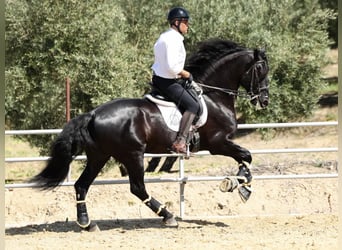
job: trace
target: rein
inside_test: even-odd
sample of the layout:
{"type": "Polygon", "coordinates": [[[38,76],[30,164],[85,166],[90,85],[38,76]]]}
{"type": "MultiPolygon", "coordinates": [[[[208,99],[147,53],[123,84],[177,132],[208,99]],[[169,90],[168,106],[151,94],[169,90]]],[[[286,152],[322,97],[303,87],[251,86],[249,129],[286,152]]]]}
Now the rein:
{"type": "Polygon", "coordinates": [[[246,97],[246,98],[250,97],[248,95],[248,93],[244,92],[243,93],[239,91],[235,90],[234,90],[223,88],[212,86],[200,83],[196,83],[200,86],[203,87],[210,89],[219,91],[232,96],[246,97]]]}

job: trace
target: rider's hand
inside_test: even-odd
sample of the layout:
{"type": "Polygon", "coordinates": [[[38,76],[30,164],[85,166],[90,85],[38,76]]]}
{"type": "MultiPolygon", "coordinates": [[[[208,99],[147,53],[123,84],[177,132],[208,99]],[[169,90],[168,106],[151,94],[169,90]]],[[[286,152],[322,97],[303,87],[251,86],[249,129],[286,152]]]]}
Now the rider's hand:
{"type": "Polygon", "coordinates": [[[189,73],[189,77],[187,78],[186,79],[189,85],[190,84],[191,84],[193,80],[193,77],[191,73],[189,73]]]}

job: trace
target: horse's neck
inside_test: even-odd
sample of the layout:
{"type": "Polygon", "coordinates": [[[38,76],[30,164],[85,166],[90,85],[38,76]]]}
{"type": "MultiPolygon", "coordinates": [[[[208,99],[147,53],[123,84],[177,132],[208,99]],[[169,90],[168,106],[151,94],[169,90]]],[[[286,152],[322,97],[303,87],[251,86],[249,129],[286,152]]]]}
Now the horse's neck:
{"type": "Polygon", "coordinates": [[[239,85],[241,78],[245,71],[247,66],[253,58],[252,59],[251,51],[242,51],[229,55],[228,55],[220,60],[214,65],[213,64],[212,70],[209,70],[199,78],[200,82],[220,89],[222,90],[217,90],[211,91],[206,94],[207,98],[207,102],[209,114],[212,110],[213,115],[218,115],[221,117],[225,117],[222,122],[227,122],[227,118],[230,124],[236,123],[235,106],[235,100],[238,93],[239,85]]]}
{"type": "Polygon", "coordinates": [[[238,63],[231,63],[227,64],[222,64],[215,69],[216,70],[206,72],[210,74],[203,74],[200,78],[199,76],[199,81],[205,84],[215,87],[224,89],[229,90],[232,92],[237,92],[239,87],[239,83],[240,79],[244,72],[244,68],[238,63]]]}
{"type": "Polygon", "coordinates": [[[238,84],[238,80],[234,74],[237,71],[233,67],[225,70],[221,68],[206,77],[202,78],[202,82],[213,87],[219,89],[210,89],[209,87],[209,91],[207,94],[208,102],[212,104],[212,106],[220,112],[226,112],[226,108],[227,109],[235,113],[235,109],[234,105],[236,96],[235,96],[238,92],[239,85],[238,84]]]}
{"type": "Polygon", "coordinates": [[[220,116],[228,116],[231,118],[232,114],[234,114],[234,120],[235,118],[235,97],[224,93],[216,92],[212,92],[206,95],[205,96],[205,100],[207,104],[209,113],[209,115],[212,111],[213,115],[218,114],[220,114],[220,116]]]}

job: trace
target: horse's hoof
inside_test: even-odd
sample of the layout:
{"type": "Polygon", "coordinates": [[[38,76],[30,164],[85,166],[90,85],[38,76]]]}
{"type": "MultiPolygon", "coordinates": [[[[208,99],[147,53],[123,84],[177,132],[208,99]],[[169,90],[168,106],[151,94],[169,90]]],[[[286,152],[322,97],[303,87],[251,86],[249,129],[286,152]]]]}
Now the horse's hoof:
{"type": "Polygon", "coordinates": [[[238,188],[238,189],[241,200],[245,203],[250,198],[252,191],[251,187],[249,186],[251,185],[244,185],[238,188]]]}
{"type": "Polygon", "coordinates": [[[237,188],[239,184],[238,180],[236,179],[238,178],[232,177],[226,177],[222,182],[219,187],[221,192],[233,192],[233,190],[237,188]]]}
{"type": "Polygon", "coordinates": [[[88,232],[99,232],[100,230],[97,224],[92,222],[91,223],[86,229],[88,232]]]}
{"type": "Polygon", "coordinates": [[[82,229],[86,229],[91,225],[91,221],[87,219],[88,220],[82,220],[78,219],[76,222],[78,226],[82,228],[82,229]]]}
{"type": "Polygon", "coordinates": [[[178,223],[173,215],[172,217],[168,218],[164,218],[163,221],[165,226],[172,227],[178,227],[178,223]]]}

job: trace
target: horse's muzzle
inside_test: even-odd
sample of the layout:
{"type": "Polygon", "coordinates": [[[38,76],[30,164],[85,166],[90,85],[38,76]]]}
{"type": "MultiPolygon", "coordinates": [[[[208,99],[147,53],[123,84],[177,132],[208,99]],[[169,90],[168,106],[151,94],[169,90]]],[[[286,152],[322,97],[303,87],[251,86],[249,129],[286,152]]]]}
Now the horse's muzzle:
{"type": "Polygon", "coordinates": [[[266,108],[268,106],[269,102],[269,100],[268,95],[260,95],[252,97],[251,101],[249,102],[255,106],[259,103],[261,108],[266,108]]]}
{"type": "Polygon", "coordinates": [[[260,95],[258,99],[259,99],[259,103],[261,107],[262,108],[266,108],[268,106],[269,102],[269,100],[268,95],[260,95]]]}

